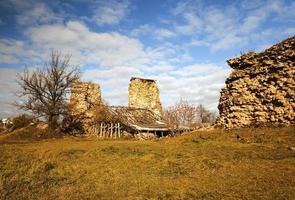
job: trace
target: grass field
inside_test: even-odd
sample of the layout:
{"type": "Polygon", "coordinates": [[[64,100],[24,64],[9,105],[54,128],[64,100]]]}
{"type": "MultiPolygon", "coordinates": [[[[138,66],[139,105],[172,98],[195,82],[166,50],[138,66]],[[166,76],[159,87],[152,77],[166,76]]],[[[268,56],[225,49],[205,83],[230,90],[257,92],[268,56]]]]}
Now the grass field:
{"type": "Polygon", "coordinates": [[[295,127],[282,128],[244,129],[229,132],[221,130],[196,132],[173,138],[167,138],[156,141],[124,141],[71,138],[40,140],[42,141],[28,140],[23,137],[16,137],[0,136],[0,199],[113,199],[250,199],[295,199],[295,151],[289,148],[295,146],[295,127]]]}

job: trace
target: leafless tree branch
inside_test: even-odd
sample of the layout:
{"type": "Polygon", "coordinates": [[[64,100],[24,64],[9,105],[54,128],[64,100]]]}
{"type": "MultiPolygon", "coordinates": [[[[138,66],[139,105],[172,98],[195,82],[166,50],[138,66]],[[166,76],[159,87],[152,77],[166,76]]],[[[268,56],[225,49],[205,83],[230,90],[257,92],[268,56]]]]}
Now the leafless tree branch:
{"type": "Polygon", "coordinates": [[[67,97],[71,87],[74,82],[78,81],[80,73],[79,72],[78,67],[74,67],[70,66],[70,55],[63,56],[59,53],[52,50],[49,62],[42,67],[38,68],[34,70],[31,70],[26,66],[23,72],[17,74],[17,81],[20,87],[20,92],[19,90],[18,96],[25,100],[21,103],[16,103],[17,107],[23,110],[32,112],[35,115],[39,117],[46,117],[48,123],[51,128],[56,128],[58,124],[60,117],[68,113],[69,105],[68,107],[67,97]]]}

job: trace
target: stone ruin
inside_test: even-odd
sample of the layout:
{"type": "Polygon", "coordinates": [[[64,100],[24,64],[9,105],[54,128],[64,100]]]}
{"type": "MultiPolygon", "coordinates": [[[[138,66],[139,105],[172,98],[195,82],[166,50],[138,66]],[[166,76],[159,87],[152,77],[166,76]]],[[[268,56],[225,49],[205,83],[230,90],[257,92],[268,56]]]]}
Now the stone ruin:
{"type": "Polygon", "coordinates": [[[78,83],[74,83],[72,89],[70,99],[71,113],[74,115],[80,115],[84,114],[88,116],[85,117],[92,117],[94,113],[90,112],[92,108],[96,108],[95,107],[100,105],[101,103],[101,94],[100,87],[98,84],[89,82],[76,82],[78,83]]]}
{"type": "MultiPolygon", "coordinates": [[[[130,81],[129,90],[129,98],[128,107],[132,108],[147,109],[160,116],[162,116],[162,106],[160,100],[160,95],[159,90],[155,81],[150,79],[137,78],[133,77],[130,81]]],[[[102,104],[100,88],[99,84],[88,82],[78,82],[73,85],[71,94],[70,99],[71,111],[73,115],[76,115],[84,113],[88,113],[90,109],[98,106],[102,104]]]]}
{"type": "Polygon", "coordinates": [[[160,100],[160,95],[159,90],[155,81],[155,80],[139,78],[138,77],[134,77],[130,79],[129,90],[129,97],[128,106],[134,108],[140,108],[147,109],[162,117],[162,106],[160,100]]]}
{"type": "Polygon", "coordinates": [[[295,59],[295,37],[291,37],[271,47],[260,53],[250,52],[229,60],[227,62],[233,70],[229,77],[226,80],[226,86],[222,89],[218,107],[220,114],[215,124],[225,128],[230,128],[245,127],[253,125],[274,124],[294,124],[295,120],[295,69],[294,65],[295,59]]]}
{"type": "Polygon", "coordinates": [[[101,97],[100,88],[98,84],[87,82],[78,82],[73,85],[70,100],[71,111],[72,115],[82,123],[83,130],[88,134],[93,134],[103,136],[105,137],[117,135],[120,137],[120,133],[128,131],[128,133],[151,132],[151,133],[165,135],[169,131],[162,119],[162,107],[160,101],[160,97],[159,90],[154,80],[138,78],[132,78],[129,87],[129,107],[117,106],[99,107],[102,105],[106,105],[102,102],[101,97]],[[104,114],[100,120],[98,118],[100,111],[104,114]],[[105,110],[100,110],[103,108],[107,108],[105,110]]]}

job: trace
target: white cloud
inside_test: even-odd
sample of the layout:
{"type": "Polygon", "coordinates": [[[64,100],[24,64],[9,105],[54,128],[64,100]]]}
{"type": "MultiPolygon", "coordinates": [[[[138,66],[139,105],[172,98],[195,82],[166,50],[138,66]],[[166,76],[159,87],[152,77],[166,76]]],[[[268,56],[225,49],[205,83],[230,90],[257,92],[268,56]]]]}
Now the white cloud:
{"type": "Polygon", "coordinates": [[[155,35],[160,38],[168,38],[175,37],[176,35],[175,33],[170,30],[162,28],[161,28],[157,30],[155,30],[155,35]]]}
{"type": "Polygon", "coordinates": [[[262,23],[263,23],[268,19],[269,19],[271,14],[276,14],[274,15],[280,16],[281,15],[283,10],[286,10],[288,6],[286,5],[281,1],[267,1],[266,3],[262,4],[257,4],[261,6],[256,6],[255,9],[250,10],[247,12],[247,16],[245,17],[241,26],[241,32],[246,33],[250,33],[260,27],[262,23]]]}
{"type": "Polygon", "coordinates": [[[0,49],[1,53],[5,53],[10,54],[15,53],[19,53],[23,52],[24,48],[24,42],[19,40],[11,39],[0,39],[0,49]]]}
{"type": "Polygon", "coordinates": [[[152,37],[159,40],[170,38],[177,36],[175,32],[171,30],[164,28],[160,28],[153,26],[152,26],[148,24],[145,24],[138,27],[139,28],[133,29],[130,33],[130,35],[136,37],[141,36],[145,36],[152,37]]]}
{"type": "Polygon", "coordinates": [[[92,20],[98,25],[112,25],[117,24],[127,15],[129,10],[128,9],[130,4],[128,0],[121,0],[123,1],[117,0],[110,0],[106,1],[98,1],[98,2],[93,12],[92,20]]]}
{"type": "Polygon", "coordinates": [[[115,32],[107,33],[98,33],[90,31],[83,23],[75,21],[71,21],[64,25],[46,25],[37,27],[29,28],[26,33],[37,49],[42,49],[44,53],[48,53],[48,49],[58,49],[64,52],[68,52],[72,54],[73,61],[76,63],[85,64],[95,64],[105,66],[115,66],[121,64],[127,64],[132,61],[134,63],[139,62],[145,62],[140,60],[143,57],[144,53],[142,44],[137,40],[125,36],[115,32]]]}
{"type": "Polygon", "coordinates": [[[223,49],[231,49],[233,47],[238,48],[236,47],[241,47],[247,44],[248,41],[247,38],[240,36],[237,35],[233,33],[234,34],[229,34],[219,40],[215,43],[211,45],[212,50],[215,51],[223,49]]]}
{"type": "Polygon", "coordinates": [[[14,56],[0,53],[0,59],[1,63],[6,63],[10,64],[17,63],[18,61],[18,59],[14,56]]]}
{"type": "Polygon", "coordinates": [[[177,25],[176,27],[176,31],[183,34],[194,34],[196,32],[201,30],[203,26],[203,23],[201,19],[196,15],[192,12],[187,12],[183,14],[183,18],[185,19],[186,23],[185,25],[177,25]]]}
{"type": "MultiPolygon", "coordinates": [[[[272,21],[281,22],[294,22],[294,13],[295,3],[293,2],[274,0],[274,1],[267,0],[263,1],[244,1],[237,3],[229,4],[222,7],[213,5],[203,4],[202,1],[181,1],[171,10],[177,19],[183,19],[182,24],[179,20],[175,21],[175,29],[178,34],[189,35],[192,41],[190,43],[191,46],[208,46],[213,51],[218,51],[226,49],[235,49],[245,47],[257,37],[252,35],[257,35],[270,29],[265,24],[272,21]]],[[[268,39],[276,35],[280,35],[280,39],[284,37],[290,32],[286,31],[284,35],[278,28],[276,30],[272,30],[272,35],[268,37],[268,39]]]]}
{"type": "Polygon", "coordinates": [[[19,14],[16,16],[16,20],[18,24],[26,26],[31,25],[35,25],[46,24],[56,22],[61,22],[62,20],[62,18],[57,16],[57,14],[53,13],[53,11],[43,3],[33,3],[29,9],[25,10],[24,10],[19,14]]]}
{"type": "Polygon", "coordinates": [[[63,20],[65,16],[62,15],[65,13],[61,14],[60,15],[60,10],[58,9],[53,12],[53,10],[44,2],[37,1],[33,0],[25,0],[27,1],[19,0],[8,0],[2,3],[1,6],[14,10],[15,14],[15,18],[17,25],[21,25],[22,27],[33,26],[55,23],[62,23],[63,20]]]}
{"type": "Polygon", "coordinates": [[[23,42],[18,40],[10,39],[0,39],[0,63],[14,64],[19,62],[19,58],[18,60],[19,55],[24,53],[24,49],[23,42]]]}
{"type": "Polygon", "coordinates": [[[161,92],[161,96],[164,101],[164,107],[172,104],[180,98],[184,98],[191,102],[191,103],[198,104],[202,103],[203,104],[212,110],[216,110],[219,96],[219,90],[223,87],[225,78],[229,73],[229,68],[225,68],[214,64],[195,64],[193,65],[185,66],[169,72],[165,73],[161,73],[151,77],[156,79],[159,85],[161,92]]]}
{"type": "Polygon", "coordinates": [[[28,45],[23,41],[14,39],[0,39],[0,54],[2,59],[0,59],[0,63],[5,64],[3,63],[10,64],[18,64],[21,66],[26,65],[24,64],[35,63],[33,62],[39,63],[44,57],[45,59],[45,55],[42,55],[42,53],[34,48],[28,45]]]}
{"type": "Polygon", "coordinates": [[[12,104],[17,98],[16,99],[15,93],[18,87],[18,86],[15,81],[16,77],[17,70],[9,68],[0,67],[0,92],[1,90],[0,97],[0,107],[1,109],[0,114],[0,118],[2,118],[11,116],[15,115],[16,112],[17,114],[17,110],[12,104]]]}

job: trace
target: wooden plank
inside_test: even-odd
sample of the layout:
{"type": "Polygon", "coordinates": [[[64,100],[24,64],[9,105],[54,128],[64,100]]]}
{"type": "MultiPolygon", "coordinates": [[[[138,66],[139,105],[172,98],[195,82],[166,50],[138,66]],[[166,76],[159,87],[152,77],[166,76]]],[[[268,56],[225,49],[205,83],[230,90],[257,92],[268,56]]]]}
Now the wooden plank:
{"type": "Polygon", "coordinates": [[[117,138],[117,124],[115,122],[114,133],[114,137],[117,138]]]}
{"type": "Polygon", "coordinates": [[[103,122],[103,137],[105,137],[105,124],[103,122]]]}
{"type": "Polygon", "coordinates": [[[118,123],[118,133],[119,139],[121,137],[120,130],[120,123],[118,123]]]}
{"type": "Polygon", "coordinates": [[[112,139],[113,135],[113,123],[111,121],[110,132],[110,136],[112,139]]]}
{"type": "Polygon", "coordinates": [[[102,121],[100,124],[100,137],[102,137],[102,121]]]}

